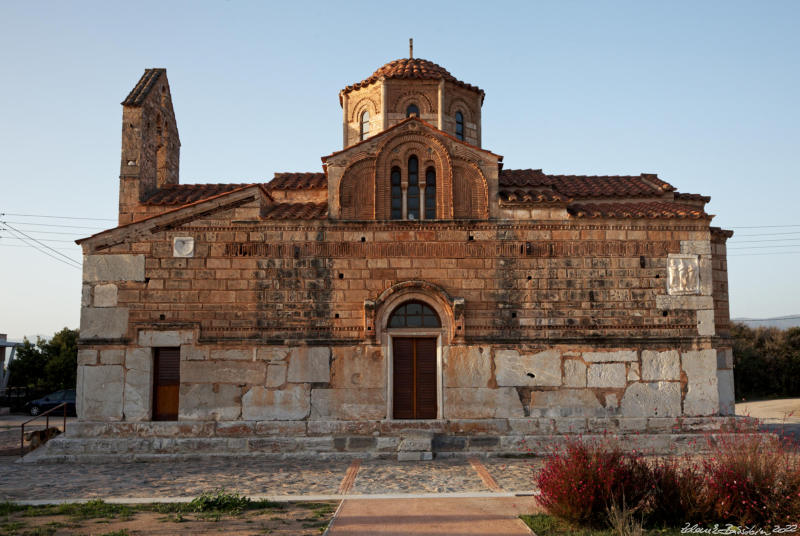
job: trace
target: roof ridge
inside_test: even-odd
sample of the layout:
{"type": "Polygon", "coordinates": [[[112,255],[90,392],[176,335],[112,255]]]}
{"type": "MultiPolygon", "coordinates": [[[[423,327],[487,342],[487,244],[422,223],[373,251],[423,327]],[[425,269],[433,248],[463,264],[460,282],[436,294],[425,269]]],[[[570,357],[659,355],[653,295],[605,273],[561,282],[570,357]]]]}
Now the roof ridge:
{"type": "Polygon", "coordinates": [[[127,96],[120,104],[127,106],[141,106],[144,100],[149,93],[155,83],[161,75],[166,73],[166,68],[146,68],[143,74],[137,83],[127,96]]]}

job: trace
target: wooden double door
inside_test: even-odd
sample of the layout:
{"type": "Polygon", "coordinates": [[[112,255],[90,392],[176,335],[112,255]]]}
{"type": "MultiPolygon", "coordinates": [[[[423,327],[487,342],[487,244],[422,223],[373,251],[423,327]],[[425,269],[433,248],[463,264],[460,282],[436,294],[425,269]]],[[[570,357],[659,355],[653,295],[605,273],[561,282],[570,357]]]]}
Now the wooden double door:
{"type": "Polygon", "coordinates": [[[437,419],[437,375],[436,338],[430,337],[393,337],[393,419],[437,419]]]}

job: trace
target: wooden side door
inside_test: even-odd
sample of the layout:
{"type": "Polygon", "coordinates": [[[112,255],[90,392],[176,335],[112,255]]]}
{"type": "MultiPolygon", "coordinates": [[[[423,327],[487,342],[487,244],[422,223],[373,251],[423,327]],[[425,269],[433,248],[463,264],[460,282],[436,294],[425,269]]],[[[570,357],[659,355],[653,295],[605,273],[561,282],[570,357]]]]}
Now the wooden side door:
{"type": "Polygon", "coordinates": [[[178,420],[180,373],[180,348],[155,348],[154,356],[153,420],[162,421],[178,420]]]}
{"type": "Polygon", "coordinates": [[[414,338],[394,337],[393,342],[393,419],[435,419],[437,415],[437,391],[436,338],[414,338]]]}

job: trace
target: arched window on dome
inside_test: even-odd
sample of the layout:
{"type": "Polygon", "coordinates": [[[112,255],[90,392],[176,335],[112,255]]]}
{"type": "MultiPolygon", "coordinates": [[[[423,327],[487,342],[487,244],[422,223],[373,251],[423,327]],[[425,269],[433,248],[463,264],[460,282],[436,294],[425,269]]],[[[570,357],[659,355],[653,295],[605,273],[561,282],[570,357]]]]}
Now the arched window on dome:
{"type": "Polygon", "coordinates": [[[462,112],[457,111],[455,115],[456,125],[456,137],[460,140],[464,141],[464,121],[462,112]]]}
{"type": "Polygon", "coordinates": [[[429,167],[426,171],[426,182],[424,206],[425,206],[425,219],[436,219],[436,173],[434,167],[429,167]]]}
{"type": "Polygon", "coordinates": [[[391,219],[402,219],[402,194],[400,168],[394,166],[391,170],[391,219]]]}
{"type": "Polygon", "coordinates": [[[370,116],[368,111],[364,111],[361,115],[360,124],[360,141],[367,139],[370,128],[370,116]]]}
{"type": "Polygon", "coordinates": [[[409,104],[406,110],[406,117],[410,117],[413,115],[417,117],[420,117],[420,113],[419,109],[417,105],[412,103],[413,104],[409,104]]]}
{"type": "Polygon", "coordinates": [[[412,155],[408,161],[408,178],[407,201],[407,219],[412,220],[420,220],[420,194],[419,181],[418,158],[412,155]]]}

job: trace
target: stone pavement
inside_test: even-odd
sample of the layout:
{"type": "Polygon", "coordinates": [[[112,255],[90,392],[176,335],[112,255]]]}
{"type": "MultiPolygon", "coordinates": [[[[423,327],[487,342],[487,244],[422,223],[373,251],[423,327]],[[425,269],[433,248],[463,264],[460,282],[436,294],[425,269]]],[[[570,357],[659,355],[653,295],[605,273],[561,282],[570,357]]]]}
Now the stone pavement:
{"type": "Polygon", "coordinates": [[[16,464],[17,456],[0,457],[0,501],[67,501],[96,498],[110,499],[179,498],[192,498],[204,491],[221,487],[250,496],[267,497],[285,500],[291,497],[340,498],[345,495],[416,494],[499,494],[510,495],[531,493],[534,466],[542,461],[530,459],[448,459],[423,462],[394,462],[383,460],[362,460],[286,461],[246,458],[138,463],[58,464],[16,464]]]}
{"type": "Polygon", "coordinates": [[[529,536],[534,533],[518,518],[519,514],[536,512],[538,508],[533,497],[496,498],[436,498],[414,499],[348,499],[344,500],[328,532],[329,536],[402,536],[406,535],[423,536],[433,535],[508,536],[529,536]]]}

